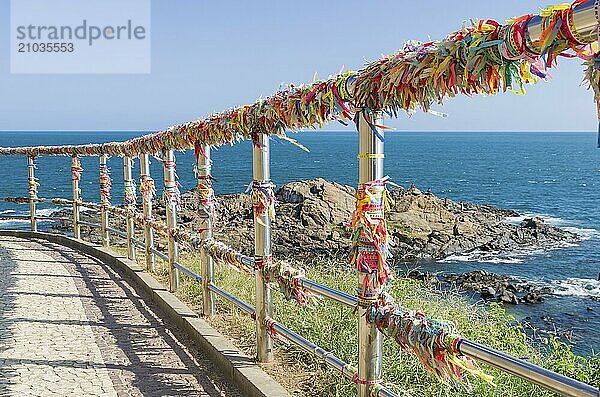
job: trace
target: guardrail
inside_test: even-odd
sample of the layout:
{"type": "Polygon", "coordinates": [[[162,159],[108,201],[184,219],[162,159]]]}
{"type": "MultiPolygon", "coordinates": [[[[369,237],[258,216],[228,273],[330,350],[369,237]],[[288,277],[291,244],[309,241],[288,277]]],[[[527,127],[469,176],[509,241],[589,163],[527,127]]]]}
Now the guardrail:
{"type": "Polygon", "coordinates": [[[540,15],[517,18],[504,25],[483,21],[454,33],[441,42],[407,44],[401,52],[373,63],[358,72],[348,72],[307,86],[291,87],[256,103],[125,142],[71,146],[16,148],[0,148],[0,155],[26,155],[28,162],[28,197],[5,198],[9,202],[29,204],[29,216],[0,216],[4,219],[29,219],[31,229],[36,230],[38,221],[54,218],[37,215],[36,203],[72,206],[73,237],[81,239],[81,225],[100,229],[102,245],[109,246],[111,233],[125,238],[129,259],[136,260],[137,247],[142,250],[148,271],[154,271],[156,256],[169,264],[169,290],[177,291],[181,273],[202,284],[203,314],[209,317],[215,313],[214,297],[223,298],[254,318],[256,322],[258,359],[262,362],[272,361],[272,335],[279,334],[304,350],[319,357],[345,377],[356,383],[359,397],[396,395],[381,383],[381,339],[387,329],[405,350],[424,352],[419,358],[429,370],[443,380],[459,377],[463,371],[478,373],[471,358],[487,363],[565,396],[599,396],[598,389],[461,337],[452,325],[438,322],[397,306],[382,290],[391,273],[387,265],[387,233],[384,217],[387,180],[383,171],[384,143],[383,111],[394,114],[400,109],[413,110],[417,105],[428,111],[432,103],[457,94],[491,94],[532,81],[554,63],[558,55],[569,49],[588,63],[587,77],[599,100],[598,54],[587,50],[587,45],[597,39],[598,21],[598,1],[578,0],[571,6],[552,7],[540,15]],[[274,214],[274,196],[269,163],[269,135],[284,136],[284,129],[310,127],[334,120],[347,120],[353,117],[359,133],[357,206],[352,221],[355,237],[352,260],[357,268],[359,293],[355,296],[307,279],[302,271],[273,259],[271,247],[271,224],[274,214]],[[211,146],[246,138],[253,140],[253,182],[251,188],[254,213],[255,249],[251,258],[213,239],[216,201],[211,178],[211,146]],[[288,298],[304,304],[315,294],[356,310],[358,325],[358,364],[355,368],[273,319],[271,293],[275,286],[288,298]],[[176,179],[174,149],[184,150],[195,149],[198,202],[198,233],[189,233],[177,227],[177,210],[181,200],[176,179]],[[71,155],[72,200],[39,198],[35,159],[41,155],[71,155]],[[213,261],[221,261],[253,276],[256,283],[256,308],[214,284],[213,261]],[[81,156],[99,156],[100,204],[84,202],[80,199],[81,156]],[[156,190],[150,172],[148,156],[160,154],[163,166],[165,221],[152,216],[152,199],[156,190]],[[123,157],[124,204],[120,207],[110,205],[111,176],[107,164],[108,154],[123,157]],[[181,247],[201,252],[201,275],[179,263],[178,254],[181,247]],[[140,185],[142,212],[136,211],[137,195],[131,166],[137,156],[140,160],[140,185]],[[81,206],[100,210],[100,224],[82,221],[80,217],[81,206]],[[108,226],[110,216],[124,217],[125,232],[108,226]],[[155,235],[168,241],[166,254],[155,249],[155,235]],[[143,228],[143,241],[134,238],[136,225],[143,228]]]}

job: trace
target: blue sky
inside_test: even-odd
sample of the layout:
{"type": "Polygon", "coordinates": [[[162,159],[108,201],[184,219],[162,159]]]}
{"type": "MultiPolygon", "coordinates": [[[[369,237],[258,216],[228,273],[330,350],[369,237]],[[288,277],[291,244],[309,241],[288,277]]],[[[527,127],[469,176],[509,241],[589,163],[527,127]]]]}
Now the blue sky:
{"type": "MultiPolygon", "coordinates": [[[[394,53],[408,39],[426,40],[442,38],[470,18],[492,18],[502,21],[510,17],[539,10],[549,1],[491,0],[465,0],[458,2],[431,0],[425,2],[382,0],[368,1],[246,1],[152,0],[152,56],[151,73],[144,75],[11,75],[9,52],[10,16],[8,0],[1,0],[0,5],[0,53],[5,55],[0,57],[0,130],[160,130],[177,123],[205,116],[211,112],[251,102],[276,91],[282,82],[311,82],[315,73],[322,77],[335,73],[343,66],[354,70],[384,54],[394,53]]],[[[385,122],[400,130],[575,130],[580,131],[595,130],[597,124],[592,94],[580,86],[583,74],[580,60],[565,59],[553,73],[553,79],[530,88],[524,98],[508,93],[494,97],[458,98],[448,100],[444,106],[436,109],[449,114],[445,119],[419,113],[409,119],[403,116],[385,122]]],[[[336,123],[327,128],[338,129],[344,128],[336,123]]]]}

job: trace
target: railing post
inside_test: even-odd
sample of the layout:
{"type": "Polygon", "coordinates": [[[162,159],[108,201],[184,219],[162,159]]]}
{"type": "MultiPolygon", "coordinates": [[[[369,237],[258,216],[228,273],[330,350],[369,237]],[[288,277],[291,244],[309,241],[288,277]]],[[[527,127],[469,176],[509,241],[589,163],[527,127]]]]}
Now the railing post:
{"type": "MultiPolygon", "coordinates": [[[[376,301],[381,289],[378,278],[378,270],[371,273],[362,272],[358,269],[358,285],[359,289],[358,304],[358,380],[357,385],[359,397],[369,397],[373,386],[381,377],[382,343],[381,336],[375,325],[369,324],[366,320],[366,312],[372,303],[376,301]],[[371,286],[369,289],[364,286],[371,286]]],[[[368,115],[365,110],[358,113],[359,145],[358,151],[359,175],[358,182],[360,187],[383,178],[383,156],[384,152],[383,137],[383,131],[375,126],[381,124],[381,114],[374,114],[368,115]],[[378,130],[379,137],[374,133],[374,129],[378,130]]]]}
{"type": "Polygon", "coordinates": [[[177,209],[179,198],[179,192],[176,179],[176,168],[174,150],[166,150],[163,154],[164,180],[165,196],[166,218],[167,226],[169,230],[168,246],[169,268],[169,282],[170,292],[176,292],[179,287],[179,272],[175,265],[178,260],[178,248],[173,235],[171,232],[177,227],[177,209]]]}
{"type": "Polygon", "coordinates": [[[37,189],[39,185],[35,177],[35,168],[36,168],[34,156],[28,156],[28,184],[29,206],[30,217],[31,227],[31,231],[37,231],[36,210],[36,204],[38,197],[37,193],[37,189]]]}
{"type": "Polygon", "coordinates": [[[109,156],[104,154],[99,156],[99,182],[101,206],[101,235],[102,245],[105,247],[109,247],[110,243],[109,229],[109,220],[107,207],[110,206],[110,193],[111,185],[110,174],[107,163],[109,156]]]}
{"type": "Polygon", "coordinates": [[[72,158],[71,173],[72,171],[72,186],[73,208],[73,234],[75,239],[81,239],[80,226],[80,215],[79,210],[80,192],[79,183],[81,176],[82,169],[80,160],[78,156],[74,155],[72,158]]]}
{"type": "MultiPolygon", "coordinates": [[[[150,163],[148,154],[140,154],[140,188],[143,206],[143,214],[146,219],[152,219],[152,199],[155,193],[154,182],[150,175],[150,163]]],[[[154,246],[153,230],[150,224],[146,223],[144,227],[145,257],[147,270],[151,272],[155,272],[155,258],[152,249],[154,246]]]]}
{"type": "MultiPolygon", "coordinates": [[[[215,198],[212,183],[211,170],[212,162],[210,156],[210,145],[201,145],[196,152],[197,158],[197,162],[196,169],[198,181],[197,191],[198,195],[198,207],[199,233],[203,240],[211,239],[213,235],[213,231],[215,208],[215,198]]],[[[201,268],[203,295],[203,314],[206,316],[212,316],[215,312],[215,305],[213,293],[209,290],[209,285],[213,282],[214,270],[213,258],[203,250],[200,257],[201,261],[201,268]]]]}
{"type": "Polygon", "coordinates": [[[136,201],[136,195],[135,184],[132,175],[132,166],[133,160],[130,156],[123,157],[124,163],[124,202],[125,208],[129,210],[126,220],[127,244],[128,258],[132,260],[136,260],[136,247],[133,241],[135,231],[134,226],[134,220],[131,215],[131,211],[135,211],[136,201]]]}
{"type": "Polygon", "coordinates": [[[271,292],[263,276],[260,264],[272,260],[271,243],[271,221],[269,204],[265,202],[269,194],[272,196],[272,188],[270,178],[269,135],[258,133],[253,140],[253,192],[255,249],[255,256],[256,270],[255,274],[256,286],[256,310],[257,348],[259,362],[266,363],[273,361],[272,341],[265,322],[267,317],[272,317],[272,309],[271,292]]]}

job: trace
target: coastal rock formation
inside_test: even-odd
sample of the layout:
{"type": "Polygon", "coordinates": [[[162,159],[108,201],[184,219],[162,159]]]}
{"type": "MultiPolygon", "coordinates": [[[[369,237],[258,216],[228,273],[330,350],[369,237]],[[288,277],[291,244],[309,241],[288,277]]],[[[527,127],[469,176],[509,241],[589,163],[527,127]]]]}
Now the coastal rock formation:
{"type": "MultiPolygon", "coordinates": [[[[548,225],[540,218],[525,219],[518,225],[506,223],[507,217],[518,217],[516,212],[485,205],[458,203],[446,198],[440,198],[430,193],[423,193],[414,187],[409,189],[397,188],[389,190],[390,208],[386,213],[389,234],[392,241],[393,265],[409,262],[439,260],[454,255],[499,255],[542,248],[551,248],[578,241],[578,235],[548,225]]],[[[273,223],[273,251],[276,256],[312,262],[326,258],[328,262],[342,263],[346,261],[351,243],[351,233],[347,226],[355,206],[355,188],[319,179],[287,183],[275,192],[277,198],[276,217],[273,223]]],[[[217,221],[214,229],[215,237],[248,254],[253,253],[253,219],[251,197],[247,194],[229,194],[218,196],[217,221]]],[[[182,194],[182,209],[178,215],[180,225],[192,229],[198,228],[195,222],[196,207],[195,190],[182,194]]],[[[160,200],[156,199],[154,203],[155,215],[164,216],[165,210],[160,200]]],[[[98,222],[96,213],[88,212],[83,215],[84,220],[98,222]]]]}
{"type": "MultiPolygon", "coordinates": [[[[518,217],[518,213],[485,205],[458,203],[446,198],[440,198],[430,193],[423,193],[416,189],[395,188],[390,191],[390,209],[386,213],[395,263],[437,260],[458,254],[473,254],[488,255],[559,246],[580,240],[578,235],[547,225],[541,218],[526,219],[519,226],[504,222],[509,217],[518,217]]],[[[313,180],[293,182],[282,186],[276,193],[278,201],[276,218],[273,224],[273,245],[275,254],[284,257],[293,257],[304,260],[319,257],[326,257],[330,260],[345,261],[351,243],[348,225],[355,205],[354,194],[356,189],[319,178],[313,180]]],[[[215,233],[218,238],[248,252],[252,252],[253,236],[251,199],[247,194],[233,194],[219,197],[218,220],[215,233]]],[[[193,191],[183,195],[187,211],[194,211],[193,191]]],[[[192,219],[193,212],[184,218],[192,219]]]]}

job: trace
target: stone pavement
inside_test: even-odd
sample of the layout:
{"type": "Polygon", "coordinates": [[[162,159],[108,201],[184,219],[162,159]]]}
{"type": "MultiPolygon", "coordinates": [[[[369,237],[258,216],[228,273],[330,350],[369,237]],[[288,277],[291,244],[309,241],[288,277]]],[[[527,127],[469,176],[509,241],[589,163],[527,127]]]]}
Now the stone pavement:
{"type": "Polygon", "coordinates": [[[155,308],[142,300],[126,281],[108,267],[95,259],[68,248],[45,241],[0,236],[0,396],[240,396],[239,392],[224,379],[200,351],[183,345],[184,336],[162,321],[155,313],[155,308]]]}

